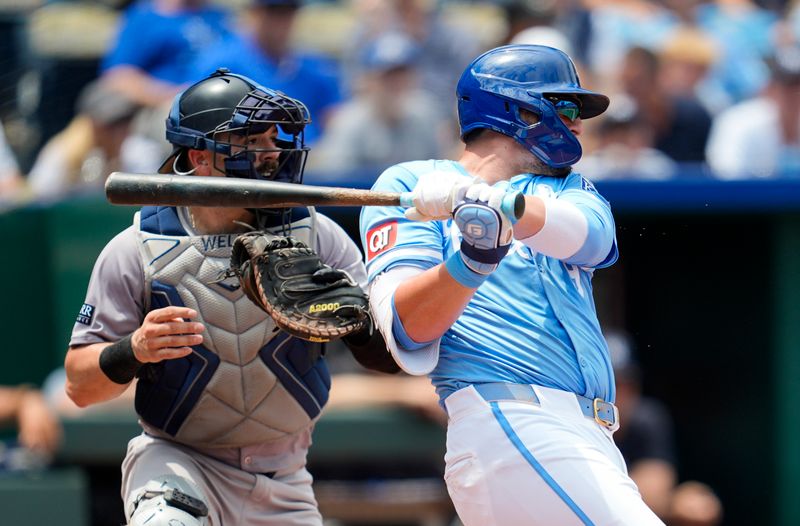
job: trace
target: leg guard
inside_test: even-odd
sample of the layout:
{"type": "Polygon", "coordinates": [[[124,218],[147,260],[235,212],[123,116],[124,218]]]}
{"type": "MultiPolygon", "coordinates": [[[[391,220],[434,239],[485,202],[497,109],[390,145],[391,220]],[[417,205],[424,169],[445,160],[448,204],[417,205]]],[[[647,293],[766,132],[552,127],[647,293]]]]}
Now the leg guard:
{"type": "Polygon", "coordinates": [[[205,526],[207,522],[208,509],[200,492],[193,483],[181,477],[174,475],[164,475],[148,482],[143,489],[139,492],[134,501],[134,510],[129,522],[129,526],[205,526]]]}

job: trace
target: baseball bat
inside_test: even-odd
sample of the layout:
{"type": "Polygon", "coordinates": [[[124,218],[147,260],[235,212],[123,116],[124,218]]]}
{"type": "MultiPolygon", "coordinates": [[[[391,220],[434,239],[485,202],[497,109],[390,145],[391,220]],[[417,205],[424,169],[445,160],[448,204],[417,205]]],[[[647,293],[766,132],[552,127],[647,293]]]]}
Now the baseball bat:
{"type": "MultiPolygon", "coordinates": [[[[286,208],[296,206],[396,206],[413,207],[411,192],[399,193],[337,187],[306,185],[272,181],[209,176],[187,176],[167,174],[137,174],[113,171],[106,180],[105,191],[109,202],[120,205],[146,205],[191,206],[245,208],[286,208]]],[[[524,196],[519,192],[508,193],[501,206],[503,213],[510,218],[520,219],[525,210],[524,196]]]]}

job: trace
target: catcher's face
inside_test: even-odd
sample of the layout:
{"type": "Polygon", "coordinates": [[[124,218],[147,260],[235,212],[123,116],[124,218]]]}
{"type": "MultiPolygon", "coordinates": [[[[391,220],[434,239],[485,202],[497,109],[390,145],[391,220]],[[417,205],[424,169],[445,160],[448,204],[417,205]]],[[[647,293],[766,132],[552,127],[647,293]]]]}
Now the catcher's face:
{"type": "Polygon", "coordinates": [[[277,127],[272,125],[265,132],[248,134],[228,133],[221,134],[214,139],[230,145],[230,155],[217,154],[207,151],[210,175],[225,176],[225,158],[240,158],[246,156],[251,158],[256,173],[265,180],[273,178],[279,167],[279,158],[282,150],[276,143],[278,135],[277,127]]]}
{"type": "MultiPolygon", "coordinates": [[[[189,211],[194,229],[200,234],[215,234],[245,232],[252,229],[255,224],[255,217],[252,211],[241,208],[203,207],[190,207],[189,211]]],[[[277,135],[277,131],[274,126],[261,134],[243,135],[230,134],[227,138],[231,145],[231,157],[249,151],[254,157],[255,168],[262,174],[270,174],[277,169],[280,150],[274,142],[277,135]]],[[[189,150],[189,157],[195,169],[195,175],[225,177],[224,161],[227,156],[206,150],[189,150]]]]}

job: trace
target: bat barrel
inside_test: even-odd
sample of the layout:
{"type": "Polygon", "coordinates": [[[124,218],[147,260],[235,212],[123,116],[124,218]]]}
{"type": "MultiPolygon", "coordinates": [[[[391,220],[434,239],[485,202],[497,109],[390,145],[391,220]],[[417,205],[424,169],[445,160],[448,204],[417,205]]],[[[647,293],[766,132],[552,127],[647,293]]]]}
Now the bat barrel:
{"type": "Polygon", "coordinates": [[[399,204],[399,194],[347,188],[327,187],[259,180],[222,177],[188,176],[165,174],[133,174],[115,171],[107,179],[105,189],[107,199],[113,204],[134,205],[199,206],[245,208],[279,208],[297,206],[353,206],[378,205],[395,206],[399,204]]]}
{"type": "MultiPolygon", "coordinates": [[[[139,205],[190,206],[243,208],[285,208],[299,206],[413,206],[412,193],[398,193],[336,187],[305,185],[272,181],[224,177],[163,174],[135,174],[115,171],[106,179],[105,190],[108,202],[120,205],[139,205]]],[[[525,202],[521,192],[512,192],[505,197],[501,207],[506,216],[519,219],[524,212],[525,202]]]]}

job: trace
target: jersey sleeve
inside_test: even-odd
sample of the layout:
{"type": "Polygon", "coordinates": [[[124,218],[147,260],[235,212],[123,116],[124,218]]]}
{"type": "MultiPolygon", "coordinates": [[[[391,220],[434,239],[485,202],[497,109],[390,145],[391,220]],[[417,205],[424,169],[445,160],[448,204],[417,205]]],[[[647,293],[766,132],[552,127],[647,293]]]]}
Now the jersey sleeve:
{"type": "MultiPolygon", "coordinates": [[[[411,266],[427,269],[443,262],[444,240],[444,223],[440,221],[419,222],[407,220],[404,215],[405,208],[398,206],[390,206],[380,207],[362,207],[360,218],[360,227],[361,239],[365,254],[369,282],[382,272],[398,265],[411,266]]],[[[373,190],[395,192],[410,192],[416,184],[418,175],[402,165],[396,165],[384,171],[373,186],[373,190]]]]}
{"type": "Polygon", "coordinates": [[[319,249],[319,255],[323,262],[336,269],[346,271],[365,291],[367,286],[367,277],[361,252],[356,244],[343,229],[330,218],[318,213],[317,241],[316,245],[319,249]]]}
{"type": "Polygon", "coordinates": [[[119,234],[108,243],[96,260],[89,283],[85,300],[79,311],[72,333],[70,346],[83,345],[108,341],[116,341],[131,333],[140,326],[145,314],[145,288],[142,261],[138,251],[138,242],[135,228],[131,226],[119,234]]]}
{"type": "Polygon", "coordinates": [[[612,265],[618,258],[615,224],[610,205],[589,180],[577,174],[569,177],[565,186],[556,197],[572,204],[584,215],[587,221],[588,229],[585,242],[577,252],[563,261],[566,263],[588,268],[604,268],[612,265]]]}

